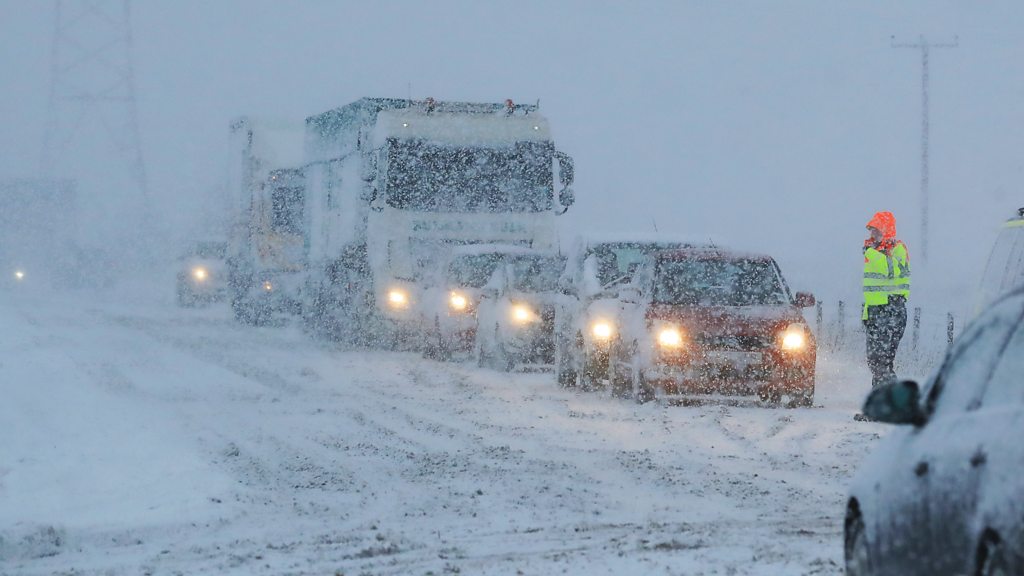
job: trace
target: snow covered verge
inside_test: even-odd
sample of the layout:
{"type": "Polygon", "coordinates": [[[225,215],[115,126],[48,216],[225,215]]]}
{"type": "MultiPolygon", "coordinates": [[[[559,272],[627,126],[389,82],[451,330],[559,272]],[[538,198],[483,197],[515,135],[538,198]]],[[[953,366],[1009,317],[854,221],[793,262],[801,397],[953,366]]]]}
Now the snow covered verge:
{"type": "Polygon", "coordinates": [[[226,307],[183,311],[160,304],[85,302],[4,294],[0,312],[0,574],[351,574],[841,574],[843,505],[850,476],[885,428],[852,420],[870,379],[859,359],[820,358],[816,408],[792,410],[713,405],[694,407],[645,405],[557,388],[551,374],[501,374],[463,364],[440,364],[411,354],[344,350],[310,340],[294,327],[252,329],[234,324],[226,307]]]}

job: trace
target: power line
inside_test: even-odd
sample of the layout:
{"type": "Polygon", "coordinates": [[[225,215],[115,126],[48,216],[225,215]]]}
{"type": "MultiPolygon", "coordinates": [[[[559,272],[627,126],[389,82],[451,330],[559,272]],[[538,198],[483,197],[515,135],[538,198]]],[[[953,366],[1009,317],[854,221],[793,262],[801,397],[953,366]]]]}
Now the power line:
{"type": "Polygon", "coordinates": [[[916,42],[897,42],[895,36],[891,36],[891,48],[910,48],[920,50],[921,56],[922,99],[921,144],[921,177],[920,184],[921,206],[921,255],[923,263],[928,261],[929,189],[929,149],[930,129],[929,106],[929,50],[933,48],[958,48],[958,37],[954,37],[952,42],[929,43],[923,34],[916,42]]]}

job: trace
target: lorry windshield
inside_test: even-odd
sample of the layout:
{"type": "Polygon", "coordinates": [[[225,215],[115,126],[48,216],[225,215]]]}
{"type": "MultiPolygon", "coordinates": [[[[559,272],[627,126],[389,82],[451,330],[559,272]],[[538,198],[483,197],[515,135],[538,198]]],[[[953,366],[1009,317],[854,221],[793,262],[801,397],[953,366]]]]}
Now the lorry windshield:
{"type": "Polygon", "coordinates": [[[657,267],[653,299],[655,303],[702,306],[739,306],[782,305],[788,302],[787,294],[771,261],[738,259],[729,260],[709,259],[686,259],[682,260],[661,260],[657,267]]]}
{"type": "Polygon", "coordinates": [[[524,256],[514,258],[511,262],[511,289],[527,292],[548,292],[557,290],[558,281],[565,267],[566,258],[555,256],[524,256]]]}
{"type": "Polygon", "coordinates": [[[448,274],[449,281],[453,284],[469,288],[481,288],[486,284],[504,256],[498,253],[480,254],[462,256],[456,259],[449,265],[448,274]]]}
{"type": "Polygon", "coordinates": [[[519,142],[509,147],[452,147],[422,140],[404,140],[390,139],[388,144],[387,201],[392,207],[409,210],[443,212],[537,212],[551,210],[553,201],[553,182],[552,165],[554,146],[549,142],[519,142]]]}

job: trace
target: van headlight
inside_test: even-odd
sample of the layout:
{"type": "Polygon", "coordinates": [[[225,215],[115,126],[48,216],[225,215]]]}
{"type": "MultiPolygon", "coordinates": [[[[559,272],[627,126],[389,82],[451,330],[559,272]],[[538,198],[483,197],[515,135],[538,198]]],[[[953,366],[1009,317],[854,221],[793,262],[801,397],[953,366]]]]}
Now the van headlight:
{"type": "Polygon", "coordinates": [[[591,325],[591,334],[596,340],[603,341],[607,341],[611,339],[615,331],[612,323],[606,320],[595,320],[591,325]]]}
{"type": "Polygon", "coordinates": [[[401,289],[390,289],[387,295],[387,301],[389,306],[394,309],[399,309],[406,308],[409,303],[409,297],[407,292],[401,289]]]}
{"type": "Polygon", "coordinates": [[[805,328],[799,324],[791,324],[780,334],[781,346],[783,350],[792,351],[802,350],[807,346],[808,340],[805,328]]]}
{"type": "Polygon", "coordinates": [[[462,294],[456,292],[452,292],[449,296],[448,303],[450,308],[455,311],[462,312],[468,308],[468,299],[462,294]]]}
{"type": "Polygon", "coordinates": [[[659,329],[657,333],[657,341],[660,347],[670,349],[677,349],[683,347],[683,336],[682,332],[679,328],[672,326],[667,326],[659,329]]]}
{"type": "Polygon", "coordinates": [[[526,324],[534,321],[538,318],[537,315],[532,308],[524,304],[516,304],[512,306],[511,315],[513,321],[518,324],[526,324]]]}

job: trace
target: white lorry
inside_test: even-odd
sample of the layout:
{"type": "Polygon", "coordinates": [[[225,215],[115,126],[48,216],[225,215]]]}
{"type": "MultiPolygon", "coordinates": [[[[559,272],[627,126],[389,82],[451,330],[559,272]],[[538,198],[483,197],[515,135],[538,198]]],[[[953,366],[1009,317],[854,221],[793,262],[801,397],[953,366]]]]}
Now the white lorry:
{"type": "Polygon", "coordinates": [[[555,149],[546,119],[531,105],[423,101],[365,98],[306,120],[306,242],[308,271],[303,298],[303,314],[307,325],[336,338],[396,346],[417,335],[420,315],[416,310],[426,279],[452,246],[482,243],[501,243],[551,250],[557,243],[555,218],[572,204],[573,167],[571,158],[555,149]],[[556,195],[555,165],[561,187],[556,195]]]}
{"type": "Polygon", "coordinates": [[[228,252],[229,295],[236,318],[246,323],[263,324],[270,322],[276,313],[298,313],[300,303],[299,296],[305,272],[304,221],[305,188],[303,167],[305,134],[303,124],[244,117],[231,124],[231,158],[229,162],[228,185],[234,219],[230,226],[228,252]]]}

